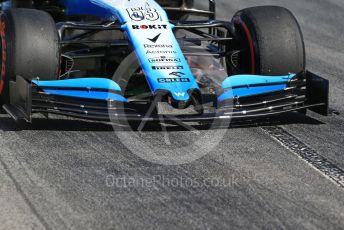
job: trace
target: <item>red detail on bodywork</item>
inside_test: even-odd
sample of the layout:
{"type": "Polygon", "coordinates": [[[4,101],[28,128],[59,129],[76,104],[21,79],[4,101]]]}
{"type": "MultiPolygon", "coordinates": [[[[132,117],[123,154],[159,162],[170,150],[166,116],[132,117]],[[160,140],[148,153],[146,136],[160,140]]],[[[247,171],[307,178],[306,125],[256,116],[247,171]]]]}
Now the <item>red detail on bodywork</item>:
{"type": "Polygon", "coordinates": [[[0,94],[1,96],[4,86],[4,81],[2,80],[0,80],[0,94]]]}
{"type": "Polygon", "coordinates": [[[251,68],[251,72],[252,74],[256,74],[256,64],[255,59],[254,44],[252,36],[250,31],[248,27],[244,21],[243,21],[239,16],[235,18],[234,21],[236,24],[240,24],[242,27],[244,31],[248,41],[249,45],[250,54],[251,68]]]}
{"type": "Polygon", "coordinates": [[[4,78],[6,74],[6,70],[7,52],[7,45],[6,41],[5,36],[6,25],[4,21],[1,21],[0,24],[0,33],[2,48],[2,56],[1,71],[0,88],[0,95],[2,94],[4,86],[4,78]]]}

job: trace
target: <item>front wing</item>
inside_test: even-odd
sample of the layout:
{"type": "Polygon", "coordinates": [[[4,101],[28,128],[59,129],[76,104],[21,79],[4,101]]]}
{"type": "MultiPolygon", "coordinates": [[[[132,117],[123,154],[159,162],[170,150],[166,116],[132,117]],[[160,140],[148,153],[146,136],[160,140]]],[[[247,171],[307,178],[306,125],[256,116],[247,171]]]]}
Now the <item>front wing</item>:
{"type": "Polygon", "coordinates": [[[116,83],[107,79],[82,79],[39,82],[35,81],[30,82],[18,75],[16,81],[10,81],[10,104],[2,106],[8,114],[16,120],[24,120],[31,123],[33,113],[56,114],[85,119],[104,121],[161,121],[163,116],[163,121],[181,121],[188,122],[226,120],[251,120],[274,116],[294,111],[302,111],[309,109],[323,115],[329,115],[329,81],[310,72],[303,72],[284,82],[257,82],[253,77],[251,82],[243,85],[232,83],[230,89],[223,89],[217,95],[202,94],[203,102],[197,114],[180,113],[176,114],[159,113],[158,106],[159,101],[155,99],[157,95],[152,95],[152,101],[129,100],[121,96],[121,89],[116,83]],[[147,112],[147,108],[153,108],[152,110],[147,112]]]}

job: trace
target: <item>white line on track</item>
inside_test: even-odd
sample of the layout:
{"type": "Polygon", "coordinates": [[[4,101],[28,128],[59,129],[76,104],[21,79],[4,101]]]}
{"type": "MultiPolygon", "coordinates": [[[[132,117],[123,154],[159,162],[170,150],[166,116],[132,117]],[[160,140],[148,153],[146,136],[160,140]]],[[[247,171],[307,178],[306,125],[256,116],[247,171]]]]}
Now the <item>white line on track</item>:
{"type": "Polygon", "coordinates": [[[343,170],[308,146],[301,141],[296,137],[291,134],[282,128],[283,127],[262,127],[261,129],[275,140],[282,144],[286,148],[295,154],[310,165],[312,167],[318,171],[323,175],[344,189],[344,170],[343,170]]]}

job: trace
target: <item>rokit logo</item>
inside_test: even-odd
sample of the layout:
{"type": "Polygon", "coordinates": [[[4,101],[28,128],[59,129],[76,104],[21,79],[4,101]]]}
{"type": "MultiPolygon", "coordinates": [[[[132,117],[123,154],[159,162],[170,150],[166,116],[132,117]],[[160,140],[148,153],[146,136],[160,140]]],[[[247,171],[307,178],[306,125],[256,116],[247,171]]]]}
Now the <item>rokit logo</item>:
{"type": "Polygon", "coordinates": [[[181,59],[179,58],[170,57],[160,56],[162,57],[152,58],[148,59],[150,63],[180,63],[181,61],[181,59]]]}
{"type": "Polygon", "coordinates": [[[164,25],[132,25],[132,28],[135,30],[158,30],[167,29],[168,27],[169,26],[162,24],[164,25]]]}
{"type": "Polygon", "coordinates": [[[185,74],[181,72],[173,72],[168,75],[172,76],[176,76],[172,78],[171,77],[167,78],[158,78],[158,82],[161,83],[186,83],[190,82],[190,79],[185,77],[184,78],[185,74]]]}
{"type": "Polygon", "coordinates": [[[152,69],[155,70],[181,70],[185,68],[182,66],[152,66],[152,69]]]}

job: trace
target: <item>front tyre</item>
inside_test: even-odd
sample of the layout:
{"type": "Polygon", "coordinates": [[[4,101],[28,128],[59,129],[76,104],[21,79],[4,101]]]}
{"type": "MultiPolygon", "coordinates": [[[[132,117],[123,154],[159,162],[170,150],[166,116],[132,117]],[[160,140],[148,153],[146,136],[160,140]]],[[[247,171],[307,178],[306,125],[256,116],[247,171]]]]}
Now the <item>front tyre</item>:
{"type": "Polygon", "coordinates": [[[274,6],[262,6],[244,9],[236,13],[232,20],[238,32],[240,39],[240,48],[242,52],[239,55],[239,59],[238,68],[246,73],[274,76],[279,75],[285,75],[289,73],[298,73],[305,70],[306,61],[305,60],[305,49],[302,32],[298,23],[295,17],[289,10],[282,7],[274,6]]]}
{"type": "Polygon", "coordinates": [[[2,12],[0,18],[0,33],[1,41],[0,60],[1,65],[0,86],[0,103],[9,103],[9,84],[10,80],[14,80],[17,74],[29,80],[36,78],[43,80],[50,80],[57,79],[59,68],[60,58],[59,39],[54,20],[48,13],[42,11],[31,9],[13,9],[2,12]]]}

